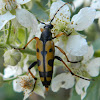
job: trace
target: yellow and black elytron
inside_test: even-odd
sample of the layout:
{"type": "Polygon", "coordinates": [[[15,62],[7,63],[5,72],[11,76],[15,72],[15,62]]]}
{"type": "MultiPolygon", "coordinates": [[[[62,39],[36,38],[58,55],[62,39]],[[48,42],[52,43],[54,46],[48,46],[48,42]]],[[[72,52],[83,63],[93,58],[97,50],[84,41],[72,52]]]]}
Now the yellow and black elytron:
{"type": "MultiPolygon", "coordinates": [[[[60,7],[57,11],[54,16],[51,20],[49,24],[45,24],[45,23],[41,22],[39,20],[37,20],[41,23],[46,25],[44,27],[44,29],[41,29],[41,33],[42,31],[40,38],[40,39],[37,37],[32,38],[25,46],[24,48],[21,48],[17,50],[22,50],[26,48],[29,43],[34,39],[35,39],[37,43],[36,44],[36,51],[37,61],[33,62],[29,67],[29,69],[28,67],[29,72],[35,80],[35,84],[36,84],[36,82],[37,78],[34,76],[30,70],[32,68],[37,64],[38,66],[39,73],[41,81],[43,85],[43,87],[44,85],[47,92],[50,85],[52,78],[53,72],[53,68],[54,60],[56,59],[62,62],[68,69],[71,74],[80,78],[87,80],[90,80],[85,78],[84,78],[75,74],[71,71],[63,60],[59,56],[55,56],[55,47],[59,49],[60,52],[64,54],[68,62],[74,63],[78,63],[77,62],[73,62],[69,61],[65,52],[59,47],[54,45],[54,42],[52,41],[53,39],[61,36],[65,34],[63,33],[61,33],[57,35],[54,37],[52,37],[51,28],[52,30],[53,26],[51,23],[59,10],[65,5],[66,5],[66,3],[60,7]]],[[[34,89],[33,87],[33,89],[32,92],[34,89]]],[[[35,85],[33,86],[35,87],[35,85]]]]}

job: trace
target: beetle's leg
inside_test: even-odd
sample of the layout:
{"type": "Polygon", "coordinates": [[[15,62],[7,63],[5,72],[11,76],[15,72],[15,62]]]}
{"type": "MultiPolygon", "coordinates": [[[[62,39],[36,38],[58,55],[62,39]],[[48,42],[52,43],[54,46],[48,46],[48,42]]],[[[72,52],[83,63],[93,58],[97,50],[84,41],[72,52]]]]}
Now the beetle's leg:
{"type": "Polygon", "coordinates": [[[37,37],[32,38],[23,48],[13,48],[19,50],[24,50],[31,41],[35,39],[36,41],[40,39],[37,37]]]}
{"type": "Polygon", "coordinates": [[[54,47],[58,48],[61,53],[64,54],[68,62],[72,63],[76,63],[81,62],[81,60],[79,61],[74,61],[76,62],[69,61],[69,60],[66,54],[60,47],[56,46],[54,47]]]}
{"type": "Polygon", "coordinates": [[[71,74],[82,79],[90,81],[93,79],[88,79],[77,75],[72,72],[71,70],[62,59],[63,58],[58,57],[60,56],[55,56],[55,60],[56,59],[62,62],[67,68],[71,74]]]}
{"type": "Polygon", "coordinates": [[[51,39],[54,39],[63,35],[69,36],[70,34],[71,36],[71,33],[67,35],[66,33],[62,32],[58,34],[54,37],[51,39]]]}
{"type": "Polygon", "coordinates": [[[66,34],[62,32],[58,34],[54,37],[51,38],[54,39],[63,35],[67,35],[66,34]]]}
{"type": "Polygon", "coordinates": [[[33,75],[31,71],[30,72],[31,68],[33,68],[37,63],[37,61],[33,62],[29,67],[28,70],[31,75],[35,80],[34,86],[31,92],[33,92],[33,91],[35,87],[37,78],[33,75]]]}
{"type": "Polygon", "coordinates": [[[43,32],[45,30],[42,28],[40,28],[40,31],[43,32]]]}

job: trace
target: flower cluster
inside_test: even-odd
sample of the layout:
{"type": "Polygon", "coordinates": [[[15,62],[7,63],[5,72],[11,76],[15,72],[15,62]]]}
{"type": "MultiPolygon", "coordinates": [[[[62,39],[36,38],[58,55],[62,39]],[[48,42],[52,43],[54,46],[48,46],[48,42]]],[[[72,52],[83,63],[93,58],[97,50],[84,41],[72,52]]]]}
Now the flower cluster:
{"type": "MultiPolygon", "coordinates": [[[[55,51],[55,55],[59,55],[64,61],[67,64],[68,68],[67,68],[63,66],[65,70],[65,72],[58,75],[53,74],[55,75],[52,79],[51,86],[52,92],[56,92],[61,88],[69,89],[75,86],[75,91],[76,89],[77,94],[81,95],[81,100],[83,100],[87,93],[87,89],[92,81],[92,77],[95,77],[99,75],[100,63],[100,57],[95,58],[93,56],[95,52],[92,45],[88,45],[88,43],[85,35],[81,34],[81,32],[87,29],[93,24],[95,19],[98,18],[100,19],[100,8],[99,3],[100,5],[100,0],[93,0],[90,4],[89,0],[90,7],[84,7],[76,14],[72,14],[71,9],[71,7],[67,2],[65,6],[64,4],[66,3],[61,0],[56,0],[56,2],[52,2],[51,6],[50,7],[50,19],[54,18],[51,23],[54,26],[52,30],[51,30],[53,37],[58,34],[60,33],[64,33],[64,35],[54,40],[55,45],[58,46],[63,49],[65,53],[67,54],[65,55],[60,54],[58,50],[55,51]],[[73,62],[77,62],[78,63],[73,63],[73,62]],[[67,55],[67,58],[66,60],[66,56],[67,55]],[[69,63],[68,61],[69,58],[69,63]],[[71,74],[74,73],[73,75],[71,74]]],[[[40,37],[41,33],[40,29],[44,29],[44,24],[40,23],[38,25],[38,22],[35,16],[30,12],[21,5],[24,5],[24,7],[26,3],[31,2],[31,0],[1,0],[0,3],[0,30],[4,32],[4,35],[0,35],[0,48],[3,47],[4,53],[3,58],[4,56],[4,64],[7,68],[4,68],[4,74],[0,74],[0,86],[1,86],[6,82],[12,81],[13,83],[13,87],[14,91],[19,92],[24,92],[24,100],[28,98],[32,93],[33,92],[43,97],[45,97],[44,92],[45,94],[45,89],[42,84],[40,80],[39,74],[36,72],[37,68],[32,68],[31,71],[33,75],[38,79],[36,81],[28,72],[28,68],[31,63],[37,60],[36,56],[35,47],[35,41],[31,42],[25,50],[17,50],[13,49],[19,47],[17,48],[23,47],[27,42],[27,41],[31,40],[33,36],[40,37]]],[[[75,0],[74,2],[76,7],[78,7],[83,4],[83,0],[82,1],[82,2],[78,4],[76,3],[80,1],[79,0],[75,0]]],[[[60,64],[62,67],[62,63],[55,62],[55,66],[59,66],[60,64]]],[[[45,21],[46,24],[50,23],[50,21],[45,21]]]]}

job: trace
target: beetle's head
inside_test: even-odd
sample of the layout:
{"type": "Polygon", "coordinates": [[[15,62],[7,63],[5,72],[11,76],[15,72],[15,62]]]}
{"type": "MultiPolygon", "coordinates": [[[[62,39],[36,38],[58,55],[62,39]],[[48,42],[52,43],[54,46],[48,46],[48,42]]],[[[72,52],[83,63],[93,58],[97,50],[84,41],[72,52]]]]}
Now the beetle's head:
{"type": "Polygon", "coordinates": [[[51,24],[47,24],[43,27],[45,28],[52,29],[53,27],[54,26],[50,23],[51,24]]]}

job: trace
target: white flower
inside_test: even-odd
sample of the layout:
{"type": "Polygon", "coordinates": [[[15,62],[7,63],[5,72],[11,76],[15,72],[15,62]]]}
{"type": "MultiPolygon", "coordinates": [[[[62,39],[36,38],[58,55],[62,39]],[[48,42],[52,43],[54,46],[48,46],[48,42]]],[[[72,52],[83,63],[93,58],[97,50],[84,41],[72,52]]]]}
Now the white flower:
{"type": "Polygon", "coordinates": [[[18,64],[18,63],[21,59],[21,54],[18,50],[12,49],[11,50],[7,50],[4,54],[4,62],[7,66],[8,65],[14,66],[18,64]]]}
{"type": "Polygon", "coordinates": [[[90,82],[82,79],[79,79],[76,83],[75,87],[76,91],[80,96],[81,94],[81,100],[83,100],[86,95],[86,93],[87,89],[90,84],[90,82]]]}
{"type": "MultiPolygon", "coordinates": [[[[79,34],[75,31],[82,31],[87,28],[93,23],[95,16],[96,11],[90,7],[86,7],[81,9],[78,13],[79,14],[74,15],[71,20],[70,22],[70,18],[71,14],[69,7],[66,5],[64,6],[59,10],[54,19],[52,23],[54,26],[53,30],[52,31],[53,33],[57,33],[57,34],[61,32],[63,32],[67,34],[67,35],[72,34],[74,34],[74,35],[73,37],[71,37],[69,35],[68,39],[69,37],[67,45],[70,45],[68,46],[67,47],[67,51],[71,54],[75,56],[83,56],[87,51],[87,49],[88,47],[85,39],[79,36],[76,36],[75,34],[79,34]],[[77,43],[80,41],[83,41],[78,44],[77,44],[76,48],[74,45],[74,48],[73,46],[75,42],[75,46],[76,44],[77,43]],[[75,36],[76,39],[80,39],[78,40],[76,40],[75,41],[74,36],[75,36]],[[85,52],[81,52],[80,50],[84,51],[85,52]],[[75,49],[77,51],[72,51],[75,49]],[[74,39],[74,40],[70,40],[73,38],[74,39]],[[70,43],[70,41],[73,42],[73,43],[70,43]],[[85,45],[85,49],[83,48],[85,45]],[[71,48],[73,47],[73,49],[71,48]],[[81,46],[78,46],[79,45],[81,46]]],[[[52,19],[57,10],[65,3],[62,1],[57,1],[59,2],[55,2],[51,5],[50,10],[50,18],[52,19]]]]}
{"type": "MultiPolygon", "coordinates": [[[[89,77],[95,77],[99,75],[100,65],[100,57],[98,58],[93,58],[94,50],[93,52],[93,48],[91,45],[89,48],[88,46],[88,51],[83,57],[83,59],[81,63],[81,67],[78,67],[82,69],[82,68],[86,69],[82,72],[83,76],[85,72],[86,73],[85,78],[86,76],[89,77]]],[[[83,100],[83,99],[86,95],[86,91],[89,86],[90,82],[91,81],[82,80],[84,79],[79,79],[76,84],[75,89],[76,87],[76,92],[79,94],[81,94],[81,99],[83,100]]]]}
{"type": "Polygon", "coordinates": [[[13,81],[13,87],[14,91],[19,92],[24,91],[24,96],[23,100],[26,100],[32,93],[33,88],[34,88],[34,92],[37,94],[42,95],[40,96],[44,97],[44,89],[41,89],[40,85],[40,81],[37,80],[36,82],[35,89],[34,87],[35,81],[32,77],[31,75],[25,75],[21,76],[17,79],[13,81]]]}
{"type": "MultiPolygon", "coordinates": [[[[79,63],[74,64],[72,63],[71,63],[69,68],[71,69],[73,73],[82,77],[86,79],[90,79],[91,77],[95,77],[99,75],[100,65],[100,57],[96,58],[93,58],[94,50],[93,52],[93,47],[91,46],[89,47],[88,48],[88,52],[83,56],[83,60],[79,63]]],[[[76,92],[80,95],[81,95],[81,99],[83,100],[83,99],[86,95],[87,88],[89,87],[90,83],[90,81],[85,80],[71,75],[68,73],[65,74],[65,73],[58,75],[55,77],[54,78],[52,81],[52,83],[51,87],[54,92],[58,91],[60,88],[64,88],[67,89],[73,87],[74,83],[75,85],[76,92]],[[74,78],[76,79],[76,83],[75,83],[74,78]]],[[[73,57],[71,55],[72,59],[71,61],[73,61],[73,57]]],[[[77,60],[77,57],[76,58],[77,60]]]]}
{"type": "Polygon", "coordinates": [[[76,9],[82,5],[87,6],[89,6],[91,2],[91,0],[74,0],[73,3],[73,4],[75,8],[76,9]]]}
{"type": "Polygon", "coordinates": [[[20,7],[21,4],[24,4],[32,0],[1,0],[0,3],[0,10],[1,14],[4,10],[4,12],[13,10],[20,7]]]}
{"type": "Polygon", "coordinates": [[[67,50],[69,54],[76,56],[82,56],[86,53],[87,53],[88,46],[86,40],[79,35],[72,35],[70,36],[69,37],[67,43],[66,50],[67,50]]]}
{"type": "Polygon", "coordinates": [[[31,93],[32,90],[34,86],[35,81],[33,79],[30,75],[24,75],[22,76],[17,79],[13,81],[13,87],[14,91],[19,92],[24,91],[24,100],[27,98],[28,98],[28,97],[31,93]]]}
{"type": "Polygon", "coordinates": [[[95,9],[99,9],[100,11],[100,0],[92,0],[91,5],[91,7],[95,9]]]}
{"type": "Polygon", "coordinates": [[[79,7],[83,4],[84,0],[74,0],[73,3],[75,7],[75,9],[79,7]]]}
{"type": "Polygon", "coordinates": [[[90,6],[95,9],[97,10],[96,13],[95,19],[96,19],[100,18],[100,0],[92,0],[91,5],[90,6]]]}
{"type": "MultiPolygon", "coordinates": [[[[4,76],[2,77],[6,78],[15,77],[19,76],[24,73],[27,73],[28,72],[29,64],[26,62],[28,62],[30,58],[29,59],[29,55],[25,57],[22,55],[22,59],[21,60],[23,61],[17,62],[19,63],[15,66],[8,65],[4,70],[4,76]],[[22,65],[22,63],[23,63],[23,64],[22,65]]],[[[33,68],[31,70],[33,73],[34,76],[36,73],[35,69],[33,68]]]]}
{"type": "Polygon", "coordinates": [[[57,92],[60,88],[63,88],[68,89],[73,87],[75,83],[74,81],[74,77],[69,73],[68,74],[64,73],[63,73],[59,75],[57,75],[54,79],[53,77],[51,87],[53,92],[57,92]]]}
{"type": "Polygon", "coordinates": [[[15,18],[16,16],[17,21],[23,26],[27,28],[31,28],[32,29],[31,32],[32,30],[34,34],[35,34],[37,27],[38,23],[34,15],[32,14],[28,11],[24,9],[21,9],[20,4],[24,4],[30,1],[31,0],[4,0],[6,1],[1,1],[0,4],[1,2],[4,4],[0,5],[0,10],[2,11],[3,10],[4,11],[5,9],[6,13],[2,15],[0,15],[0,31],[6,23],[10,20],[15,18]],[[11,11],[12,9],[14,14],[14,10],[16,13],[17,14],[13,15],[11,11]]]}
{"type": "Polygon", "coordinates": [[[0,15],[0,31],[8,21],[15,18],[17,16],[10,14],[12,13],[8,12],[3,15],[0,15]],[[9,17],[8,18],[8,16],[9,16],[9,17]]]}
{"type": "Polygon", "coordinates": [[[10,66],[8,65],[4,70],[4,76],[2,77],[6,78],[15,77],[22,74],[22,70],[21,67],[17,66],[10,66]]]}

